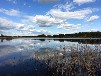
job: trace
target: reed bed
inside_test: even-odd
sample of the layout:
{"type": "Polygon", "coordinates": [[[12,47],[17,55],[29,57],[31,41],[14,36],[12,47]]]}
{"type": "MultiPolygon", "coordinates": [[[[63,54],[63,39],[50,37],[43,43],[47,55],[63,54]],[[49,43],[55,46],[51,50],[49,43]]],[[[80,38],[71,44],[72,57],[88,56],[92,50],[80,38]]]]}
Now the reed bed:
{"type": "Polygon", "coordinates": [[[49,74],[46,76],[50,76],[48,75],[53,76],[101,76],[101,46],[99,45],[95,45],[92,47],[88,45],[84,45],[80,44],[81,45],[65,46],[62,48],[61,49],[63,50],[56,50],[58,51],[53,50],[49,50],[47,49],[43,51],[40,52],[40,51],[35,52],[35,54],[34,58],[37,60],[43,61],[44,62],[51,68],[53,69],[48,69],[49,71],[47,72],[50,72],[46,74],[49,74]]]}

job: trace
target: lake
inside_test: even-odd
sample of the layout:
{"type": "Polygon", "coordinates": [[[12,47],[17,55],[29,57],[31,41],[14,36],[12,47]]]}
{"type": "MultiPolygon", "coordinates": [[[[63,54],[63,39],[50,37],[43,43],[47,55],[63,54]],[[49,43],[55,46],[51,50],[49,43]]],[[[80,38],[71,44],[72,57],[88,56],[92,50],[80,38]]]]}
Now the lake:
{"type": "Polygon", "coordinates": [[[50,38],[35,38],[37,39],[31,38],[19,38],[17,39],[7,40],[1,39],[0,46],[0,76],[95,76],[101,76],[101,39],[97,38],[91,39],[78,39],[80,38],[74,39],[76,38],[70,39],[72,38],[66,39],[67,38],[63,39],[57,38],[58,39],[50,38]]]}

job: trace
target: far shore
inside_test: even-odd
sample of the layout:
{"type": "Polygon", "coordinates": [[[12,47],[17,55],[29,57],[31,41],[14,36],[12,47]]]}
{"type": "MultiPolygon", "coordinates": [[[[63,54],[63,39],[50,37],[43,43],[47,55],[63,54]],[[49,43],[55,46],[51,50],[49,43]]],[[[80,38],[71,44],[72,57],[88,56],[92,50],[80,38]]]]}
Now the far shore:
{"type": "Polygon", "coordinates": [[[101,38],[98,38],[94,37],[96,38],[92,37],[94,38],[90,37],[69,37],[71,38],[67,37],[68,38],[64,37],[43,37],[31,36],[2,36],[4,37],[0,37],[0,39],[9,39],[22,38],[33,38],[37,39],[35,38],[40,39],[85,39],[83,40],[90,39],[101,39],[101,38]]]}

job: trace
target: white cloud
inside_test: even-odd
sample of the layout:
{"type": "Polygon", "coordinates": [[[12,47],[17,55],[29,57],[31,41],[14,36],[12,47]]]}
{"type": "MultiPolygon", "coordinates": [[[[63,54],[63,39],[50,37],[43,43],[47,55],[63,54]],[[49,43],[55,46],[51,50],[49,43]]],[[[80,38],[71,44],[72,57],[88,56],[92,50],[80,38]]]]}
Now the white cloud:
{"type": "Polygon", "coordinates": [[[11,35],[15,32],[10,31],[12,30],[8,30],[4,31],[6,30],[1,30],[1,33],[0,34],[7,35],[11,35]]]}
{"type": "Polygon", "coordinates": [[[89,22],[99,19],[99,16],[95,15],[93,16],[91,16],[87,21],[89,22]]]}
{"type": "Polygon", "coordinates": [[[0,34],[4,33],[1,29],[0,31],[0,34]]]}
{"type": "Polygon", "coordinates": [[[88,15],[92,13],[92,10],[90,8],[86,8],[86,9],[76,11],[70,12],[71,11],[66,11],[64,12],[59,9],[52,9],[47,13],[49,14],[56,18],[63,19],[83,19],[88,15]]]}
{"type": "Polygon", "coordinates": [[[98,29],[97,29],[91,29],[87,31],[94,32],[98,31],[98,29]]]}
{"type": "Polygon", "coordinates": [[[15,35],[38,35],[38,34],[46,34],[47,35],[47,34],[51,34],[51,31],[45,30],[44,29],[39,29],[39,30],[35,29],[35,26],[32,25],[26,25],[27,24],[17,23],[12,21],[5,18],[2,18],[0,17],[0,33],[2,33],[6,35],[8,34],[8,32],[11,32],[11,30],[16,30],[16,32],[10,33],[9,34],[14,35],[14,33],[15,33],[15,35]],[[5,32],[6,29],[6,32],[5,32]],[[7,31],[9,31],[7,32],[7,31]]]}
{"type": "Polygon", "coordinates": [[[0,30],[4,30],[15,29],[19,29],[19,28],[24,26],[24,24],[14,22],[5,18],[1,18],[0,16],[0,30]]]}
{"type": "MultiPolygon", "coordinates": [[[[79,20],[87,18],[85,17],[93,12],[92,11],[90,8],[86,8],[86,9],[75,11],[74,12],[66,11],[64,12],[59,9],[52,9],[45,15],[41,15],[31,16],[27,16],[28,20],[26,21],[31,21],[35,23],[41,27],[48,27],[54,25],[60,26],[60,27],[66,23],[68,21],[66,20],[73,19],[79,19],[79,20]]],[[[68,28],[70,28],[69,25],[68,28]]]]}
{"type": "Polygon", "coordinates": [[[28,26],[21,29],[19,30],[24,31],[31,31],[35,30],[35,26],[31,25],[28,25],[28,26]]]}
{"type": "Polygon", "coordinates": [[[51,34],[51,31],[46,30],[42,29],[38,30],[35,31],[41,34],[45,34],[43,33],[47,34],[51,34]]]}
{"type": "Polygon", "coordinates": [[[67,11],[71,10],[76,7],[74,5],[72,2],[68,2],[65,4],[61,4],[53,6],[58,9],[63,9],[61,10],[67,11]]]}
{"type": "Polygon", "coordinates": [[[95,0],[74,0],[72,1],[80,5],[83,4],[93,2],[97,1],[95,0]]]}
{"type": "Polygon", "coordinates": [[[70,24],[66,22],[58,26],[59,29],[63,29],[70,30],[76,30],[80,28],[81,24],[70,24]]]}
{"type": "Polygon", "coordinates": [[[45,34],[45,35],[52,34],[52,32],[47,30],[42,29],[36,30],[38,29],[27,29],[23,28],[19,30],[20,34],[21,35],[25,35],[23,34],[27,35],[25,34],[30,35],[34,35],[45,34]]]}
{"type": "Polygon", "coordinates": [[[37,14],[34,18],[34,21],[40,26],[50,26],[55,20],[55,19],[48,16],[38,15],[37,14]]]}
{"type": "MultiPolygon", "coordinates": [[[[91,8],[87,8],[72,10],[73,9],[77,7],[74,6],[75,4],[71,2],[69,3],[68,1],[67,3],[63,5],[64,4],[59,5],[55,5],[53,9],[49,10],[46,14],[47,15],[42,15],[28,16],[27,17],[28,20],[22,20],[27,22],[30,21],[34,23],[35,23],[41,27],[48,27],[54,25],[58,27],[56,28],[65,29],[72,30],[76,30],[82,27],[80,26],[79,22],[78,24],[69,24],[69,21],[67,20],[74,20],[72,19],[79,20],[83,20],[87,19],[87,17],[91,15],[95,10],[91,8]]],[[[85,2],[90,2],[88,1],[87,1],[85,2]]],[[[83,1],[84,3],[84,0],[83,1]]]]}
{"type": "Polygon", "coordinates": [[[10,16],[20,16],[20,12],[14,9],[11,9],[9,10],[1,8],[0,11],[0,12],[10,16]]]}
{"type": "Polygon", "coordinates": [[[48,27],[54,25],[59,24],[63,22],[64,21],[60,19],[56,19],[52,17],[44,15],[35,15],[37,16],[32,17],[34,16],[30,16],[28,17],[30,21],[35,22],[37,24],[41,27],[48,27]]]}

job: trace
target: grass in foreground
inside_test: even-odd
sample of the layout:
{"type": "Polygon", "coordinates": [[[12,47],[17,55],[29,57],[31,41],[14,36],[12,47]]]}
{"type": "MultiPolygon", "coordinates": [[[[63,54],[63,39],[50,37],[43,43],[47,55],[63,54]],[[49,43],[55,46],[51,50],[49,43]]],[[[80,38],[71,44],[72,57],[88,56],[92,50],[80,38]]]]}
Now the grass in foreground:
{"type": "Polygon", "coordinates": [[[42,54],[42,52],[38,52],[38,50],[35,54],[35,58],[38,60],[44,61],[50,68],[52,68],[51,70],[49,69],[48,68],[49,72],[48,74],[51,76],[101,76],[101,49],[100,45],[98,46],[93,47],[95,48],[91,48],[91,47],[87,45],[83,46],[85,45],[81,46],[83,45],[78,45],[76,46],[65,46],[61,52],[61,50],[57,51],[51,51],[47,49],[45,51],[44,50],[42,54]]]}

